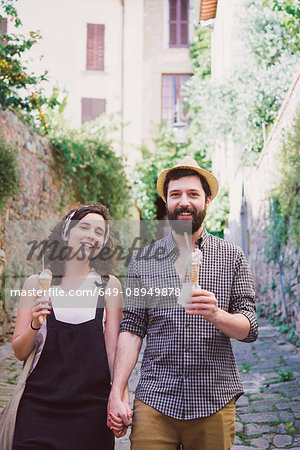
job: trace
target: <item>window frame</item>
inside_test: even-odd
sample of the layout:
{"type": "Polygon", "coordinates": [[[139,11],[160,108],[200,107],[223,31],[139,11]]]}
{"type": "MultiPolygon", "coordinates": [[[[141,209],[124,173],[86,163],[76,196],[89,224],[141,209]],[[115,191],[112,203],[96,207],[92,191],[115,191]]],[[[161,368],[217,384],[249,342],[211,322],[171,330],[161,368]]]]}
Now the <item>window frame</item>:
{"type": "MultiPolygon", "coordinates": [[[[168,123],[168,119],[163,118],[163,77],[166,76],[171,76],[176,77],[183,76],[187,76],[186,80],[180,86],[180,87],[194,74],[190,73],[185,73],[162,73],[161,76],[161,121],[165,121],[168,127],[172,126],[173,125],[168,123]]],[[[177,101],[180,96],[180,94],[176,86],[176,100],[174,103],[174,119],[172,123],[176,122],[175,121],[175,112],[176,114],[175,108],[177,101]]],[[[189,119],[186,120],[182,118],[181,119],[184,123],[189,124],[189,119]]],[[[176,79],[176,83],[177,85],[177,81],[176,79]]]]}
{"type": "Polygon", "coordinates": [[[92,70],[95,71],[99,71],[103,72],[105,69],[105,24],[87,23],[86,34],[86,70],[88,71],[92,70]],[[103,43],[97,44],[96,40],[99,39],[102,34],[103,36],[103,43]],[[96,33],[94,40],[90,37],[90,33],[96,33]],[[97,51],[97,46],[99,47],[98,52],[97,51]],[[98,29],[98,31],[95,30],[98,29]]]}
{"type": "Polygon", "coordinates": [[[169,17],[168,26],[169,30],[168,37],[168,44],[169,48],[189,48],[189,0],[186,0],[187,4],[186,5],[186,9],[187,19],[182,21],[181,16],[182,18],[181,10],[182,12],[181,5],[182,0],[168,0],[168,5],[169,17]],[[176,44],[171,43],[171,25],[176,24],[176,44]],[[182,45],[182,33],[181,26],[186,23],[187,43],[182,45]],[[176,1],[176,20],[171,19],[171,1],[176,1]]]}
{"type": "Polygon", "coordinates": [[[90,121],[95,119],[101,115],[102,114],[106,112],[107,105],[107,101],[106,98],[83,97],[81,97],[81,98],[81,124],[83,124],[90,121]],[[84,111],[85,106],[87,106],[87,101],[96,102],[94,101],[99,101],[99,105],[104,105],[104,108],[99,108],[103,110],[100,113],[94,117],[89,118],[85,120],[83,120],[87,115],[86,111],[84,111]],[[84,114],[85,112],[85,116],[84,114]]]}

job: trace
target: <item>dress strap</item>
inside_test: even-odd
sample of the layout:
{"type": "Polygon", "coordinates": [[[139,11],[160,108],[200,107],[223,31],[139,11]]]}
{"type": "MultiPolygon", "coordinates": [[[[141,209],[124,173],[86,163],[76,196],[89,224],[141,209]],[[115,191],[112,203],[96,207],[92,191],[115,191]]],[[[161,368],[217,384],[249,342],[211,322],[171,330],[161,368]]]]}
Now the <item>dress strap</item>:
{"type": "Polygon", "coordinates": [[[102,277],[103,282],[102,283],[98,283],[97,281],[94,282],[97,287],[101,288],[102,292],[99,294],[96,309],[96,318],[102,321],[103,317],[104,310],[105,306],[105,290],[109,280],[109,276],[104,276],[106,277],[102,277]]]}

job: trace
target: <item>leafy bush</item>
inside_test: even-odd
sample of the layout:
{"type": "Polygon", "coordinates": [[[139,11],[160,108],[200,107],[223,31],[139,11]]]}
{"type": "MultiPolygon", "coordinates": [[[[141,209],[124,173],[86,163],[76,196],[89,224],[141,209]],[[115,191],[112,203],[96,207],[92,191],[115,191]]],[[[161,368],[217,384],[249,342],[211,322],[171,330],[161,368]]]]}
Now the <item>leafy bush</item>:
{"type": "Polygon", "coordinates": [[[285,31],[282,37],[282,41],[283,45],[287,46],[292,52],[296,52],[300,50],[300,43],[299,39],[300,31],[300,8],[298,0],[266,0],[264,4],[272,7],[273,11],[276,11],[281,26],[285,31]]]}
{"type": "MultiPolygon", "coordinates": [[[[42,37],[36,32],[30,32],[29,37],[15,34],[2,34],[0,37],[0,104],[3,110],[10,107],[16,111],[20,116],[32,125],[47,128],[43,108],[47,107],[54,108],[58,103],[56,99],[49,99],[45,96],[41,87],[41,83],[47,80],[47,71],[38,76],[29,72],[22,59],[23,54],[32,48],[38,41],[42,37]]],[[[16,10],[13,5],[13,0],[1,0],[0,5],[10,20],[17,28],[21,25],[21,21],[16,10]]],[[[3,19],[3,15],[0,12],[0,23],[3,19]]]]}
{"type": "Polygon", "coordinates": [[[191,142],[204,142],[209,151],[213,151],[218,139],[226,143],[229,139],[234,141],[246,160],[252,163],[264,145],[263,128],[267,130],[274,122],[280,107],[294,75],[294,70],[298,57],[287,44],[289,35],[288,31],[282,26],[277,13],[269,6],[263,6],[263,0],[248,0],[246,6],[242,5],[237,10],[238,16],[235,38],[239,40],[240,44],[239,52],[240,56],[239,63],[231,72],[220,81],[208,76],[203,77],[203,72],[195,67],[195,73],[186,84],[185,96],[189,107],[191,122],[191,142]]]}
{"type": "Polygon", "coordinates": [[[300,172],[300,160],[299,156],[300,142],[300,109],[299,107],[294,125],[283,144],[282,148],[279,154],[278,161],[280,169],[281,175],[280,183],[274,193],[282,214],[283,220],[286,226],[286,234],[294,240],[298,248],[300,247],[300,172]]]}
{"type": "Polygon", "coordinates": [[[19,192],[19,171],[18,160],[17,156],[18,152],[16,148],[11,144],[8,143],[0,133],[0,211],[2,211],[8,199],[19,192]]]}
{"type": "Polygon", "coordinates": [[[190,54],[193,64],[195,71],[201,73],[201,77],[204,78],[211,74],[211,30],[208,28],[204,28],[198,27],[195,32],[195,36],[190,46],[190,54]]]}
{"type": "Polygon", "coordinates": [[[299,107],[292,129],[283,140],[283,143],[278,155],[277,159],[280,177],[278,185],[271,194],[273,199],[273,208],[270,200],[270,211],[269,224],[267,238],[265,249],[265,254],[268,262],[272,261],[276,262],[278,258],[277,252],[276,241],[277,239],[279,253],[281,256],[284,247],[290,238],[299,249],[300,245],[300,165],[299,155],[300,141],[300,109],[299,107]],[[275,217],[275,225],[274,220],[273,213],[275,217]]]}
{"type": "Polygon", "coordinates": [[[50,142],[53,147],[53,155],[58,167],[58,175],[60,179],[64,181],[72,200],[85,204],[92,202],[100,202],[104,204],[108,207],[113,218],[119,220],[128,216],[131,205],[130,188],[122,162],[121,158],[116,156],[112,148],[111,141],[107,138],[108,126],[106,122],[108,117],[104,115],[86,124],[80,130],[70,130],[62,120],[63,125],[62,129],[54,128],[54,122],[50,125],[49,134],[50,142]]]}

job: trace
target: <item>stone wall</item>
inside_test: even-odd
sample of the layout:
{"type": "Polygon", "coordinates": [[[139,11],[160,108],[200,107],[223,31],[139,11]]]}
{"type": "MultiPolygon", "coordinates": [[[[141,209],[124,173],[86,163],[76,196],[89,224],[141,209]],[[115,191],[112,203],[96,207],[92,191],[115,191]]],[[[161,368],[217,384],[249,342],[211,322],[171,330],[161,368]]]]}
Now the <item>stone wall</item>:
{"type": "MultiPolygon", "coordinates": [[[[60,217],[60,210],[65,208],[68,202],[68,198],[56,176],[55,167],[48,139],[34,132],[32,128],[21,122],[13,112],[0,110],[0,131],[6,140],[14,144],[18,149],[20,173],[21,177],[21,193],[8,201],[6,206],[0,217],[0,272],[1,280],[5,264],[4,243],[6,220],[21,219],[28,219],[33,220],[51,218],[55,219],[60,217]]],[[[4,309],[3,299],[0,299],[0,340],[6,339],[11,332],[15,311],[4,309]]]]}
{"type": "Polygon", "coordinates": [[[291,327],[295,327],[297,335],[300,339],[300,308],[299,304],[300,292],[299,251],[290,240],[281,255],[283,262],[283,273],[284,279],[280,278],[279,262],[268,263],[266,254],[267,242],[270,237],[269,229],[272,225],[273,218],[270,212],[270,203],[271,191],[278,183],[280,176],[280,168],[277,163],[277,156],[282,144],[282,139],[286,132],[290,130],[300,104],[300,73],[298,73],[279,112],[277,119],[269,135],[256,167],[248,174],[246,186],[246,195],[248,218],[248,239],[249,261],[255,277],[257,288],[257,296],[258,304],[262,306],[267,315],[282,321],[286,316],[282,290],[282,283],[286,292],[285,297],[288,317],[291,327]]]}

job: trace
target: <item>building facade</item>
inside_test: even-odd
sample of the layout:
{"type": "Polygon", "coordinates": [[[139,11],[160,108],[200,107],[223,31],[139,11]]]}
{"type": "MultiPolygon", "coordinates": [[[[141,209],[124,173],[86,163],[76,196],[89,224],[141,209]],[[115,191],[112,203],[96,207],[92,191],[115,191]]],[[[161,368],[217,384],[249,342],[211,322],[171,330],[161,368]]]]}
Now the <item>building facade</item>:
{"type": "Polygon", "coordinates": [[[8,32],[26,33],[39,30],[42,37],[30,51],[30,60],[27,66],[38,75],[47,69],[49,82],[46,87],[49,95],[56,84],[61,91],[66,90],[68,96],[65,114],[72,127],[78,127],[83,123],[96,117],[104,112],[120,114],[120,119],[125,125],[118,135],[116,147],[117,152],[127,160],[129,166],[133,166],[139,154],[136,150],[143,142],[151,148],[154,125],[164,119],[170,127],[175,119],[175,107],[180,101],[180,87],[192,73],[192,67],[189,55],[189,44],[193,38],[194,25],[198,23],[200,2],[195,0],[87,0],[83,3],[69,0],[46,0],[42,2],[35,0],[19,0],[17,6],[19,15],[23,24],[22,28],[14,30],[12,24],[8,21],[8,32]]]}

